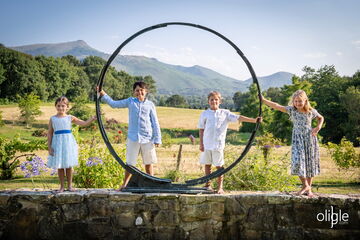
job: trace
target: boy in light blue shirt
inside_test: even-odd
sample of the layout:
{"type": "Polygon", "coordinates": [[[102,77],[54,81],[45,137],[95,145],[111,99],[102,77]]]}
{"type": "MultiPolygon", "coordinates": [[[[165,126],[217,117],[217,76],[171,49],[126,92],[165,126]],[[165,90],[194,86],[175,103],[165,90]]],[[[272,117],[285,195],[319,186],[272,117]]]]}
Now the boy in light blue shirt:
{"type": "MultiPolygon", "coordinates": [[[[157,162],[156,152],[154,145],[157,147],[161,144],[161,133],[154,103],[146,99],[146,95],[148,91],[146,83],[142,82],[135,82],[133,86],[133,93],[135,97],[131,97],[126,99],[115,101],[109,96],[105,92],[104,90],[100,91],[103,100],[113,108],[128,108],[129,112],[129,116],[128,133],[126,147],[126,162],[128,165],[135,166],[139,152],[141,152],[142,158],[145,165],[146,172],[151,175],[154,175],[153,170],[153,164],[157,162]]],[[[125,170],[125,176],[123,184],[119,189],[120,191],[125,188],[129,181],[131,176],[132,175],[125,170]]]]}

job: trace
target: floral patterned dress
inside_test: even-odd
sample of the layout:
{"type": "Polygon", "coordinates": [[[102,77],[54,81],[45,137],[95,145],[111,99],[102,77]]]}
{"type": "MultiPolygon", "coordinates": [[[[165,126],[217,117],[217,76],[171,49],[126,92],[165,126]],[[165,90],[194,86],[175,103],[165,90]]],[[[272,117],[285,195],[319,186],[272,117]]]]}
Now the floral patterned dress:
{"type": "Polygon", "coordinates": [[[290,119],[293,123],[292,140],[291,174],[300,176],[305,177],[313,177],[320,173],[319,154],[319,148],[318,141],[317,137],[311,134],[312,126],[311,128],[311,123],[313,119],[319,116],[319,113],[314,109],[307,113],[303,113],[298,111],[295,107],[291,106],[287,106],[286,109],[287,113],[290,115],[290,119]]]}

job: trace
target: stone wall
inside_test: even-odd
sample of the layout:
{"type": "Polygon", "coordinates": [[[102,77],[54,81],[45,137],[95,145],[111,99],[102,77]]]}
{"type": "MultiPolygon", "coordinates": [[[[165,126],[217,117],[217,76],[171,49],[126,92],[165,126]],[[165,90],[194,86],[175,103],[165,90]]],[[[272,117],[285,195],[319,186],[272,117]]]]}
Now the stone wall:
{"type": "Polygon", "coordinates": [[[250,192],[227,195],[187,195],[165,194],[133,194],[104,190],[90,190],[86,191],[68,192],[58,194],[48,192],[18,191],[0,191],[0,239],[114,239],[205,239],[209,240],[214,239],[360,239],[360,195],[347,196],[341,195],[324,195],[312,199],[277,193],[250,192]],[[331,220],[335,223],[336,213],[339,220],[340,210],[343,219],[331,228],[331,220]]]}

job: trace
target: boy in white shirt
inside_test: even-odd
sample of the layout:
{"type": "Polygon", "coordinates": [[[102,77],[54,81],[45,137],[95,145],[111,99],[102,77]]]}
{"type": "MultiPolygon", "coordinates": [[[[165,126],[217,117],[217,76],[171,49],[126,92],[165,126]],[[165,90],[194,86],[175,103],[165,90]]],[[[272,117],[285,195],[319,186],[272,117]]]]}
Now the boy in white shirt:
{"type": "MultiPolygon", "coordinates": [[[[228,124],[230,122],[246,122],[255,123],[258,121],[262,122],[262,118],[250,118],[240,115],[236,115],[225,109],[218,109],[221,102],[221,94],[216,91],[211,91],[208,96],[208,101],[210,108],[206,110],[201,114],[198,125],[200,138],[200,149],[201,153],[200,158],[200,164],[205,164],[205,174],[208,175],[211,173],[211,165],[214,165],[218,169],[223,167],[224,163],[224,155],[223,151],[225,146],[225,141],[228,124]]],[[[220,194],[224,193],[223,188],[223,175],[218,178],[218,188],[216,192],[220,194]]],[[[211,188],[210,186],[210,182],[207,182],[205,187],[211,188]]]]}

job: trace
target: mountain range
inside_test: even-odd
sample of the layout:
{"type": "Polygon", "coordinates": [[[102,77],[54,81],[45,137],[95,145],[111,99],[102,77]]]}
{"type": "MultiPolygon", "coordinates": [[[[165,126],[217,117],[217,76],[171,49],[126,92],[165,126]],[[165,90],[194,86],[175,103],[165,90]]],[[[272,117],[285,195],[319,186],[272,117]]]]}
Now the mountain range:
{"type": "MultiPolygon", "coordinates": [[[[125,55],[118,55],[111,64],[118,70],[122,70],[132,75],[141,76],[151,75],[156,82],[157,90],[159,94],[165,94],[198,95],[202,95],[206,94],[210,91],[216,90],[221,92],[224,96],[231,96],[237,91],[246,92],[249,86],[252,82],[252,78],[243,81],[225,76],[213,70],[197,65],[190,67],[186,67],[178,65],[173,65],[161,62],[156,59],[143,56],[125,55]]],[[[58,57],[69,55],[73,55],[80,60],[90,55],[100,57],[106,60],[111,56],[109,54],[99,51],[91,47],[83,40],[69,42],[50,44],[38,44],[10,47],[15,50],[35,56],[40,55],[58,57]]],[[[258,77],[261,89],[265,90],[271,87],[280,87],[286,84],[291,84],[293,74],[286,72],[279,72],[266,76],[258,77]]]]}

